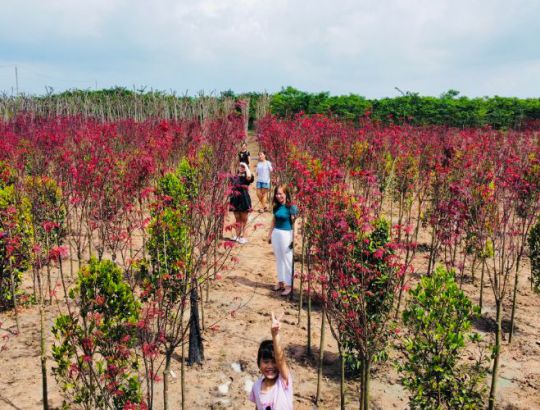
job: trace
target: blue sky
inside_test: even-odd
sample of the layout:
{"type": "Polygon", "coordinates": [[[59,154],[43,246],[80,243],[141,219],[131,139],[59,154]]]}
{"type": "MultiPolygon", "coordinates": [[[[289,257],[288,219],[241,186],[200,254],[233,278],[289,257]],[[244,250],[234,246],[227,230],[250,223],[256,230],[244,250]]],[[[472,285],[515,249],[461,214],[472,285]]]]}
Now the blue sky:
{"type": "Polygon", "coordinates": [[[48,86],[58,91],[74,88],[90,89],[120,86],[195,94],[201,91],[209,93],[231,89],[236,92],[251,91],[275,92],[288,85],[307,91],[328,91],[334,94],[354,93],[373,98],[399,95],[395,88],[437,96],[451,87],[470,97],[495,95],[540,98],[540,1],[496,0],[273,0],[153,0],[0,0],[0,91],[11,95],[15,90],[15,65],[18,71],[19,92],[42,95],[48,86]]]}

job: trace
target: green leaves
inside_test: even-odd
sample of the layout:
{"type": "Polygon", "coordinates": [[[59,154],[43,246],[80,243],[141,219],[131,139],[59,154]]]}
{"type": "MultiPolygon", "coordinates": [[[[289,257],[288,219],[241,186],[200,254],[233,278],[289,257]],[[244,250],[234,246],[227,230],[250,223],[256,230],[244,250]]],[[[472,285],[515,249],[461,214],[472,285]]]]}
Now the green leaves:
{"type": "Polygon", "coordinates": [[[195,183],[195,171],[184,158],[175,172],[169,172],[158,180],[158,199],[153,213],[149,231],[150,235],[148,245],[153,267],[153,274],[146,276],[144,285],[154,292],[159,288],[161,283],[166,290],[165,296],[171,303],[175,303],[182,295],[186,296],[191,270],[191,260],[193,252],[193,245],[190,238],[189,209],[188,201],[196,194],[197,187],[195,183]]]}
{"type": "MultiPolygon", "coordinates": [[[[482,356],[473,366],[460,363],[460,353],[466,346],[466,333],[471,327],[471,319],[478,311],[456,284],[453,272],[438,267],[431,277],[423,277],[417,287],[410,292],[411,299],[403,314],[404,324],[409,328],[409,336],[403,340],[402,349],[406,360],[397,366],[401,373],[401,381],[410,392],[410,408],[415,409],[426,409],[480,408],[483,403],[484,388],[483,381],[486,373],[482,356]]],[[[478,344],[481,340],[478,334],[474,333],[467,338],[470,343],[478,344]]]]}
{"type": "Polygon", "coordinates": [[[450,90],[438,97],[421,96],[416,93],[407,92],[403,96],[370,100],[354,94],[338,96],[330,96],[327,92],[313,93],[304,92],[288,86],[272,96],[271,103],[272,113],[281,117],[294,115],[300,112],[308,114],[333,114],[344,120],[356,120],[364,116],[367,111],[371,111],[371,118],[378,121],[399,123],[406,122],[416,125],[447,125],[457,127],[480,127],[489,125],[495,128],[511,128],[518,127],[527,121],[540,118],[540,99],[536,98],[524,99],[501,97],[479,98],[458,97],[460,91],[450,90]]]}
{"type": "Polygon", "coordinates": [[[52,330],[56,341],[52,348],[52,354],[57,366],[53,371],[56,378],[64,393],[65,403],[67,407],[74,403],[84,404],[84,408],[123,408],[127,402],[140,403],[141,399],[140,381],[137,374],[136,357],[134,348],[136,326],[139,316],[140,307],[129,286],[125,281],[121,269],[111,261],[99,261],[93,259],[79,271],[77,285],[70,293],[70,297],[80,308],[79,312],[58,316],[52,330]]]}
{"type": "Polygon", "coordinates": [[[14,307],[12,284],[16,296],[21,280],[22,272],[28,269],[31,259],[31,252],[33,241],[32,216],[30,210],[30,204],[27,198],[23,196],[15,189],[13,177],[14,171],[2,162],[0,162],[0,310],[14,307]]]}

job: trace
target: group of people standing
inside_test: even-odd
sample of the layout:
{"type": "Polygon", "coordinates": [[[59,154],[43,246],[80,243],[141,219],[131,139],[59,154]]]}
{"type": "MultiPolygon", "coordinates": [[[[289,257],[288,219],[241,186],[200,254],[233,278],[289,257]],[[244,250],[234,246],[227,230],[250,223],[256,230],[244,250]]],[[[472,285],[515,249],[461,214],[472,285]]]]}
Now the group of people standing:
{"type": "MultiPolygon", "coordinates": [[[[292,291],[294,228],[294,220],[299,210],[292,203],[292,198],[290,190],[285,184],[279,184],[274,189],[271,212],[273,216],[269,231],[266,239],[272,246],[276,259],[277,283],[274,287],[274,291],[279,291],[282,296],[288,296],[292,291]]],[[[238,155],[239,162],[236,175],[231,178],[232,188],[230,199],[230,210],[234,213],[235,221],[235,235],[231,238],[241,244],[247,243],[245,232],[249,213],[253,211],[251,199],[249,192],[249,185],[255,181],[255,177],[251,172],[249,165],[250,154],[244,142],[238,155]]],[[[263,213],[269,211],[267,199],[271,184],[272,163],[267,159],[264,151],[260,151],[258,155],[258,162],[256,168],[256,192],[260,205],[259,212],[263,213]]]]}
{"type": "MultiPolygon", "coordinates": [[[[261,376],[254,384],[248,399],[255,403],[258,410],[288,410],[293,408],[293,397],[292,376],[286,360],[280,338],[280,317],[276,317],[272,311],[272,324],[271,328],[272,340],[266,340],[261,343],[258,350],[257,361],[261,376]]],[[[291,295],[292,289],[294,238],[294,221],[298,213],[297,207],[292,204],[292,197],[290,189],[283,183],[274,187],[271,212],[272,219],[268,233],[265,239],[271,244],[276,260],[277,284],[272,288],[283,296],[291,295]]],[[[241,244],[248,243],[245,234],[249,213],[253,211],[249,187],[255,180],[249,166],[250,154],[244,142],[238,155],[238,165],[236,174],[231,179],[230,210],[234,213],[235,221],[235,234],[231,238],[241,244]]],[[[260,151],[256,168],[256,190],[260,206],[257,212],[264,213],[268,211],[267,199],[271,185],[272,163],[267,159],[264,151],[260,151]]]]}

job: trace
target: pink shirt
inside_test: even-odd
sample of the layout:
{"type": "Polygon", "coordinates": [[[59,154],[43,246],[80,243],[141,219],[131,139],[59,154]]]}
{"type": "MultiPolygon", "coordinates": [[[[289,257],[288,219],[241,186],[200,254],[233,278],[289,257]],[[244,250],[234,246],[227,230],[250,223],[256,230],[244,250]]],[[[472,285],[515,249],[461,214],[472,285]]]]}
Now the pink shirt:
{"type": "Polygon", "coordinates": [[[287,384],[280,374],[277,380],[273,387],[267,393],[261,393],[263,377],[259,378],[254,384],[248,400],[256,403],[257,410],[267,410],[269,406],[271,410],[293,410],[293,394],[292,377],[289,372],[289,380],[287,384]]]}

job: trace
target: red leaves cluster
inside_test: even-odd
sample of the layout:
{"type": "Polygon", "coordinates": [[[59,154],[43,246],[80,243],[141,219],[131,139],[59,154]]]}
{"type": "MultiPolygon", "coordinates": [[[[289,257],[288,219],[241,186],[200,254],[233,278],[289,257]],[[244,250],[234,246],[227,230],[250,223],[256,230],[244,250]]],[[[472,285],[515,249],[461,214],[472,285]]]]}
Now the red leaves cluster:
{"type": "MultiPolygon", "coordinates": [[[[319,286],[323,292],[337,281],[345,287],[359,279],[335,272],[347,268],[345,260],[351,249],[351,219],[355,220],[356,231],[369,235],[371,221],[389,210],[393,223],[393,241],[384,248],[374,250],[372,256],[376,260],[384,260],[388,254],[399,254],[402,261],[393,260],[400,278],[399,290],[406,289],[405,275],[413,270],[412,262],[418,249],[418,234],[422,226],[432,234],[430,268],[440,259],[450,268],[455,266],[462,275],[471,255],[481,255],[490,240],[498,254],[511,255],[514,262],[523,249],[523,240],[531,221],[538,216],[540,205],[540,140],[538,131],[533,128],[522,131],[481,129],[453,129],[445,127],[415,127],[407,125],[382,126],[365,120],[360,124],[345,123],[321,116],[305,116],[301,114],[291,119],[282,120],[269,116],[259,122],[258,137],[281,180],[297,188],[296,198],[303,218],[308,223],[304,228],[304,236],[310,236],[308,247],[318,260],[319,286]]],[[[342,297],[337,287],[331,291],[330,300],[342,297]]]]}

